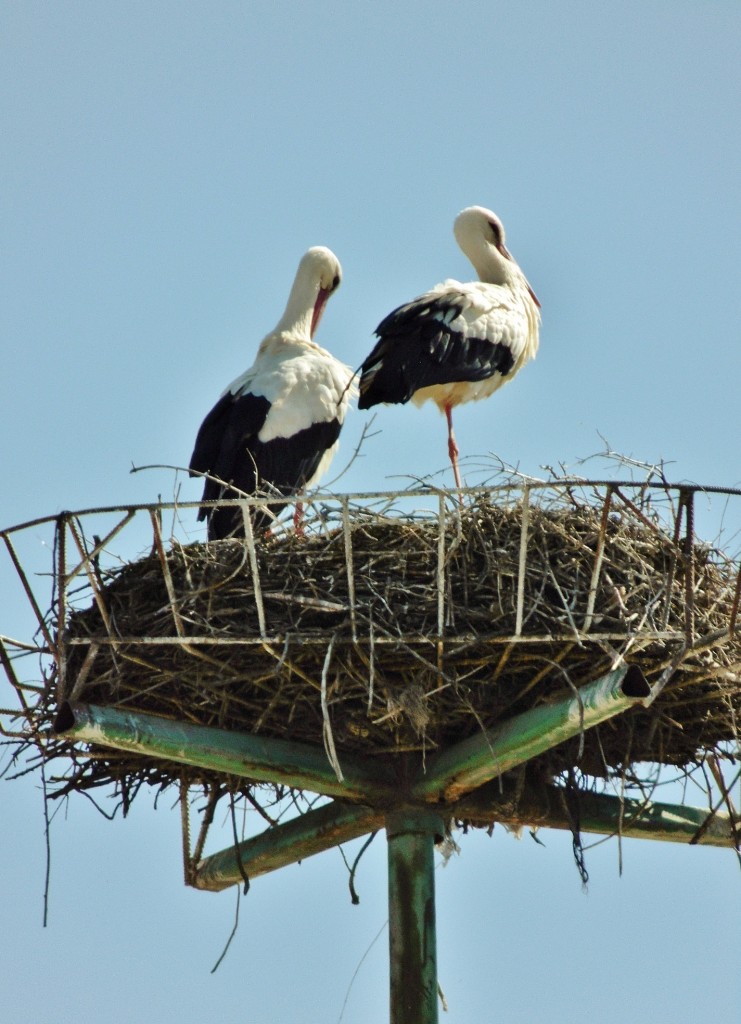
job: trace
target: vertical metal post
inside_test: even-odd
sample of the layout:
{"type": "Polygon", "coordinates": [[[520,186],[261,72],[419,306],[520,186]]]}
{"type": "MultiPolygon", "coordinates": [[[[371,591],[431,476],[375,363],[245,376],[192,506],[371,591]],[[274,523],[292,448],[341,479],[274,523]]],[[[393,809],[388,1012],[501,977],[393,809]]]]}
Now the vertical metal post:
{"type": "Polygon", "coordinates": [[[434,838],[444,835],[444,823],[438,814],[423,809],[389,813],[387,817],[390,969],[390,1024],[438,1024],[437,1006],[438,998],[434,879],[434,838]]]}
{"type": "Polygon", "coordinates": [[[522,511],[517,584],[516,614],[515,635],[520,636],[522,632],[524,609],[524,594],[527,557],[528,534],[530,513],[530,488],[525,484],[522,494],[522,511]]]}
{"type": "Polygon", "coordinates": [[[66,575],[66,533],[67,517],[63,511],[58,517],[56,527],[57,565],[55,565],[57,593],[56,637],[57,689],[56,697],[58,706],[65,698],[67,691],[66,666],[67,659],[65,637],[67,621],[67,591],[68,581],[66,575]]]}

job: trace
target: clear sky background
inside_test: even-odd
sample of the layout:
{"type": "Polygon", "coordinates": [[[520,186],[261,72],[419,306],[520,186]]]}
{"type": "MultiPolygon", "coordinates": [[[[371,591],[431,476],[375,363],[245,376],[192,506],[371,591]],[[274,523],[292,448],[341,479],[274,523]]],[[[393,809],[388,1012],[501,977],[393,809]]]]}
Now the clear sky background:
{"type": "MultiPolygon", "coordinates": [[[[459,409],[455,426],[470,483],[490,474],[491,452],[531,474],[611,448],[644,461],[667,460],[669,478],[740,486],[741,158],[741,9],[736,2],[459,3],[44,2],[0,3],[1,245],[0,526],[83,507],[199,496],[199,484],[167,471],[129,474],[131,464],[187,464],[198,425],[222,389],[252,361],[257,344],[281,314],[299,257],[309,245],[329,245],[342,261],[345,278],[319,329],[319,341],[354,366],[369,352],[374,326],[389,310],[446,277],[470,278],[471,270],[452,238],[452,219],[467,204],[487,205],[503,218],[509,245],[543,304],[541,349],[536,362],[488,402],[459,409]]],[[[373,1024],[387,1015],[385,840],[379,835],[359,870],[360,907],[351,906],[339,851],[257,880],[241,904],[238,935],[217,974],[209,973],[231,930],[237,890],[216,896],[186,890],[181,879],[178,814],[167,797],[156,811],[140,796],[128,821],[106,822],[83,798],[72,800],[53,822],[50,924],[41,928],[45,854],[38,779],[0,784],[1,1015],[9,1020],[285,1024],[338,1021],[352,977],[367,950],[344,1009],[345,1024],[373,1024]]],[[[588,852],[591,886],[584,896],[565,834],[540,833],[546,847],[496,831],[462,838],[462,853],[438,872],[439,961],[450,1021],[679,1022],[735,1019],[739,1004],[739,870],[732,852],[626,841],[621,879],[614,841],[588,852]]],[[[444,423],[434,407],[381,409],[370,438],[340,485],[351,491],[393,487],[438,470],[450,484],[444,423]]],[[[32,629],[15,591],[0,580],[0,632],[27,637],[32,629]]],[[[342,468],[368,417],[356,412],[347,423],[336,468],[342,468]]]]}

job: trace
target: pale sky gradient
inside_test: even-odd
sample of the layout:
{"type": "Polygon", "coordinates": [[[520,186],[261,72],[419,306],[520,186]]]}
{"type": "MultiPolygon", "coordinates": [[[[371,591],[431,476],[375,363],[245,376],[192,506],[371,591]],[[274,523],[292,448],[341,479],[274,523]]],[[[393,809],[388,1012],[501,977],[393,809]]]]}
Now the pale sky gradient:
{"type": "MultiPolygon", "coordinates": [[[[318,341],[356,367],[371,348],[373,327],[394,307],[446,277],[472,276],[451,234],[455,213],[473,203],[493,208],[544,309],[540,354],[509,388],[456,414],[456,432],[471,484],[491,473],[491,452],[531,473],[591,455],[604,445],[645,461],[667,460],[669,478],[740,486],[741,273],[740,6],[732,2],[529,3],[216,3],[5,0],[0,6],[0,216],[2,223],[0,426],[2,432],[0,526],[88,506],[199,496],[199,484],[165,471],[129,474],[132,463],[187,465],[198,424],[223,388],[252,361],[258,342],[281,314],[299,257],[312,244],[332,247],[344,267],[344,281],[322,321],[318,341]]],[[[6,1018],[45,1022],[297,1024],[337,1021],[354,971],[386,919],[385,840],[379,835],[359,871],[360,907],[351,907],[338,851],[255,881],[240,909],[240,929],[218,973],[208,974],[231,930],[236,894],[197,894],[182,887],[175,794],[155,811],[140,796],[128,821],[106,822],[80,797],[54,820],[50,924],[41,929],[45,851],[38,779],[0,784],[0,864],[4,881],[0,987],[6,1018]]],[[[497,831],[462,838],[462,854],[438,872],[439,975],[450,1005],[445,1022],[661,1023],[735,1019],[740,998],[739,865],[732,852],[626,841],[621,879],[614,841],[588,852],[591,886],[582,894],[567,835],[541,833],[546,849],[497,831]]],[[[444,421],[433,407],[380,409],[362,454],[341,482],[348,491],[392,487],[440,469],[449,483],[444,421]]],[[[342,1018],[345,1024],[376,1024],[387,1016],[387,932],[383,932],[360,968],[342,1018]]],[[[0,632],[26,637],[32,627],[1,565],[0,632]]],[[[357,411],[348,419],[336,468],[343,466],[368,418],[357,411]]],[[[13,697],[0,682],[0,705],[13,697]]]]}

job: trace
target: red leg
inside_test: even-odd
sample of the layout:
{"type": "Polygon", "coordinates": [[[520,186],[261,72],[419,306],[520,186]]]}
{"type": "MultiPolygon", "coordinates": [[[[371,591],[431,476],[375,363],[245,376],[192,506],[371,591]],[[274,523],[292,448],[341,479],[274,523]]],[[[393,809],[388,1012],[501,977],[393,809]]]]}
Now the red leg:
{"type": "Polygon", "coordinates": [[[296,503],[293,520],[294,529],[297,535],[303,537],[304,535],[304,531],[302,523],[304,508],[303,503],[296,503]]]}
{"type": "MultiPolygon", "coordinates": [[[[460,490],[462,486],[458,464],[458,457],[459,451],[454,434],[452,420],[452,407],[446,404],[445,410],[448,426],[448,443],[449,455],[453,469],[456,487],[460,490]]],[[[462,494],[458,497],[462,506],[463,503],[462,494]]]]}

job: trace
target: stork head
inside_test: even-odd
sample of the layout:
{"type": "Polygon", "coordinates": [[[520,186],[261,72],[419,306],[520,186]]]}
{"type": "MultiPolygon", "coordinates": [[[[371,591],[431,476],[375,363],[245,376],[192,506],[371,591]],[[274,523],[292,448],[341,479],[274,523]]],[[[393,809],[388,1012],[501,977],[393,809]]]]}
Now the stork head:
{"type": "Polygon", "coordinates": [[[317,246],[309,249],[300,261],[285,311],[275,331],[312,338],[317,327],[329,297],[340,285],[342,273],[340,263],[332,251],[325,247],[317,246]]]}
{"type": "Polygon", "coordinates": [[[459,213],[454,223],[454,231],[456,239],[461,249],[471,262],[482,281],[493,284],[511,285],[516,281],[523,282],[536,305],[540,304],[518,265],[506,247],[504,226],[497,215],[488,209],[478,206],[472,206],[465,209],[459,213]]]}
{"type": "Polygon", "coordinates": [[[314,303],[310,327],[310,336],[313,337],[329,297],[336,291],[341,282],[342,273],[340,264],[337,258],[331,250],[325,247],[318,246],[310,248],[302,259],[299,268],[299,274],[305,263],[310,269],[306,272],[317,281],[318,289],[314,303]]]}

